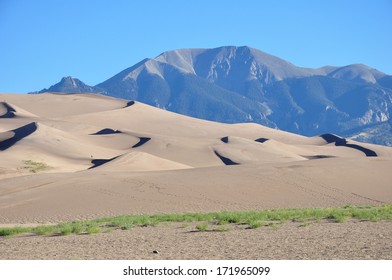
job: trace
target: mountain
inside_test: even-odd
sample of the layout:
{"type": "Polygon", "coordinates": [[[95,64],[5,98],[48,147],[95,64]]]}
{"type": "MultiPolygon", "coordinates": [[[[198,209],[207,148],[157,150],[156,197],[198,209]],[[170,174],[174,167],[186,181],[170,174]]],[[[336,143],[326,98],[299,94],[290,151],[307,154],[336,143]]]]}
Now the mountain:
{"type": "Polygon", "coordinates": [[[50,92],[54,92],[75,93],[98,93],[102,91],[101,89],[87,85],[78,79],[67,76],[68,77],[63,77],[60,82],[56,84],[51,86],[47,89],[46,88],[38,92],[39,93],[50,92]]]}
{"type": "Polygon", "coordinates": [[[348,131],[344,132],[345,137],[357,141],[370,143],[389,146],[392,146],[392,118],[387,121],[373,124],[361,127],[348,131]]]}
{"type": "MultiPolygon", "coordinates": [[[[46,91],[81,92],[100,92],[110,96],[127,99],[134,99],[163,109],[199,118],[229,123],[253,122],[308,136],[332,133],[348,136],[347,131],[359,131],[363,128],[388,121],[392,113],[392,77],[365,65],[355,64],[342,67],[327,66],[315,69],[298,67],[284,60],[250,47],[236,47],[230,46],[211,49],[184,49],[165,52],[153,59],[146,59],[93,87],[85,85],[79,86],[76,82],[70,87],[51,87],[46,91]]],[[[381,144],[388,144],[382,140],[385,135],[381,134],[375,138],[366,138],[381,144]]],[[[392,130],[384,132],[392,137],[392,130]]]]}

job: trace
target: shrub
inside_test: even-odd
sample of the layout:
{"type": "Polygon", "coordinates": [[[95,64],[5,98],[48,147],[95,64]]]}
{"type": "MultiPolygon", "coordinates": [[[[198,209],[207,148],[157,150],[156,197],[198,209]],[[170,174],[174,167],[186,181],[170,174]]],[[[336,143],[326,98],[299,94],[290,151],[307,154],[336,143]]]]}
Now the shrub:
{"type": "Polygon", "coordinates": [[[22,162],[26,165],[22,168],[34,173],[36,173],[50,169],[51,167],[46,164],[42,162],[37,162],[30,160],[25,160],[22,162]]]}

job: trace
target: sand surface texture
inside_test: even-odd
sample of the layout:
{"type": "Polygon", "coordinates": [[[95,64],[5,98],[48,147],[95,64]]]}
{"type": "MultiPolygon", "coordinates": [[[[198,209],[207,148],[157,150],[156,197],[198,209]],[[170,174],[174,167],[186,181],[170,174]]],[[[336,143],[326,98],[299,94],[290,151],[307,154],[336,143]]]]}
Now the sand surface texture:
{"type": "Polygon", "coordinates": [[[275,229],[264,227],[256,229],[245,229],[231,226],[228,231],[222,232],[210,231],[200,232],[196,230],[194,224],[164,224],[153,227],[141,227],[128,230],[116,230],[112,232],[89,235],[49,236],[27,236],[13,237],[9,239],[0,239],[0,259],[69,259],[73,260],[84,259],[218,259],[377,259],[392,259],[392,222],[367,222],[349,221],[342,223],[334,223],[325,221],[304,226],[303,223],[288,222],[279,226],[275,229]]]}
{"type": "Polygon", "coordinates": [[[305,137],[253,124],[224,124],[195,119],[152,107],[141,103],[90,94],[47,94],[34,95],[0,94],[0,224],[46,223],[124,214],[210,211],[302,207],[313,207],[392,203],[392,148],[355,142],[329,134],[312,137],[305,137]]]}

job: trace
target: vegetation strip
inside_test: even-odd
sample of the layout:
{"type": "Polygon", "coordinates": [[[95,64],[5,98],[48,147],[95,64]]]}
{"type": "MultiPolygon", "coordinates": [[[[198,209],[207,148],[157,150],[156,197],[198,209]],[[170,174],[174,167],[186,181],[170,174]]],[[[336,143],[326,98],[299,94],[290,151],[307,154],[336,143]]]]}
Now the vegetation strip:
{"type": "Polygon", "coordinates": [[[102,218],[85,221],[78,221],[63,223],[56,225],[44,225],[36,227],[24,227],[0,228],[0,236],[10,236],[20,234],[51,235],[91,234],[119,229],[126,230],[136,227],[153,226],[163,222],[202,222],[202,224],[196,226],[196,230],[203,231],[208,230],[208,225],[218,225],[218,231],[224,231],[228,229],[222,225],[233,224],[245,225],[248,228],[252,229],[264,226],[269,226],[276,227],[276,221],[281,223],[286,221],[303,222],[327,220],[334,222],[343,222],[348,219],[354,219],[366,221],[373,221],[392,220],[392,204],[380,206],[347,206],[339,208],[316,208],[294,209],[284,209],[253,211],[232,211],[209,213],[158,214],[156,215],[127,215],[114,217],[102,218]]]}
{"type": "Polygon", "coordinates": [[[25,160],[22,162],[26,165],[21,169],[25,169],[33,173],[37,173],[46,170],[51,169],[51,167],[46,164],[42,162],[37,162],[30,160],[25,160]]]}

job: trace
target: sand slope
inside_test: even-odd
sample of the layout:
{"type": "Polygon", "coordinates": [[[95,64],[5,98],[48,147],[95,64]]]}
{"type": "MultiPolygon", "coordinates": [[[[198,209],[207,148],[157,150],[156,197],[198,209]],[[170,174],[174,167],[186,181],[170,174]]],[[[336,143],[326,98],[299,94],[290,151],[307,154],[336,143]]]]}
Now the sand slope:
{"type": "Polygon", "coordinates": [[[0,94],[0,182],[0,224],[15,223],[42,223],[132,213],[176,212],[330,206],[335,205],[392,203],[391,173],[392,161],[392,148],[345,140],[330,134],[312,137],[305,137],[253,124],[222,124],[188,117],[155,108],[141,103],[90,94],[56,94],[22,95],[0,94]]]}

